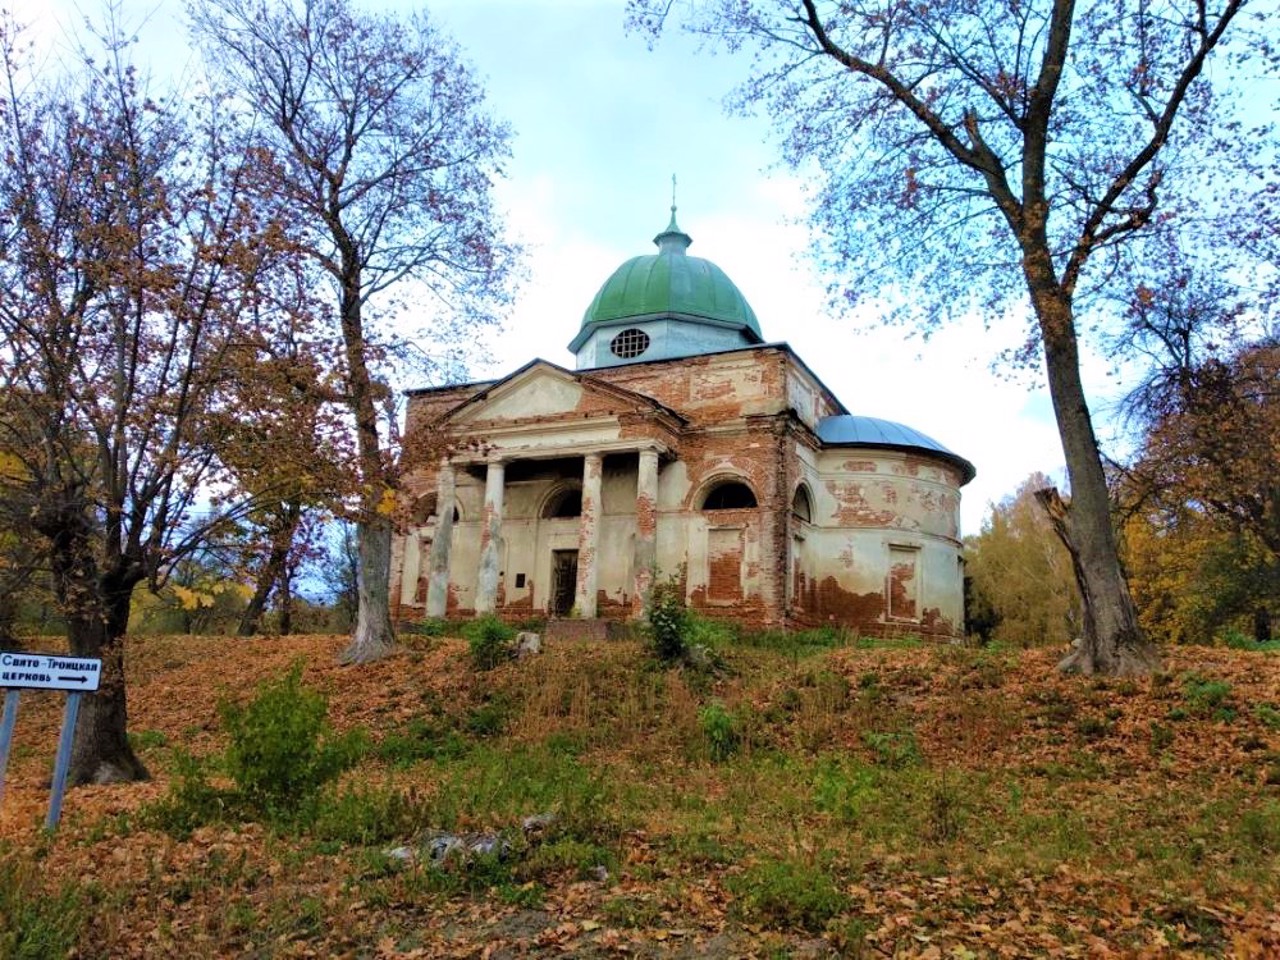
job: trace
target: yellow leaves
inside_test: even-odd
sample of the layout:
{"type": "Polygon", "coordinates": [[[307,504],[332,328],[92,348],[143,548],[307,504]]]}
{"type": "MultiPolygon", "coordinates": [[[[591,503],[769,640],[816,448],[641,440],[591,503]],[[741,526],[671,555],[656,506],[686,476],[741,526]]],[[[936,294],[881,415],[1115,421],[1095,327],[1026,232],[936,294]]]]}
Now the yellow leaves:
{"type": "Polygon", "coordinates": [[[10,453],[0,451],[0,482],[18,482],[23,480],[28,476],[20,458],[10,453]]]}
{"type": "Polygon", "coordinates": [[[212,606],[215,598],[210,594],[174,584],[171,589],[178,601],[181,608],[185,610],[197,610],[205,606],[212,606]]]}
{"type": "Polygon", "coordinates": [[[394,515],[397,507],[398,501],[395,491],[389,488],[384,488],[380,499],[376,509],[379,516],[386,517],[390,517],[394,515]]]}

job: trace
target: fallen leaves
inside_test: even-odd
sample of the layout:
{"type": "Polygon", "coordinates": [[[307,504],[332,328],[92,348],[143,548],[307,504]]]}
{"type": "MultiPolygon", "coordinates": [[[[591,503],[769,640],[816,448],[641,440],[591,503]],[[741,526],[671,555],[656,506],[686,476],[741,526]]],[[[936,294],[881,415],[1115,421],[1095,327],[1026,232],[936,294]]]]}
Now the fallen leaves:
{"type": "MultiPolygon", "coordinates": [[[[979,653],[933,649],[838,650],[802,665],[762,660],[708,693],[775,719],[759,757],[717,766],[681,753],[679,709],[696,713],[698,699],[673,675],[668,682],[674,701],[653,701],[666,724],[649,719],[641,702],[626,705],[635,740],[607,736],[581,759],[631,787],[634,798],[608,876],[596,880],[565,871],[508,890],[444,896],[423,890],[418,868],[386,872],[366,850],[328,847],[252,825],[202,827],[182,842],[137,825],[137,808],[165,794],[174,749],[207,754],[221,748],[215,708],[220,697],[243,698],[302,658],[305,683],[326,692],[336,728],[366,727],[375,738],[418,719],[429,702],[453,707],[498,693],[518,703],[531,667],[511,664],[483,680],[465,667],[465,644],[447,639],[356,669],[336,665],[343,638],[142,638],[129,646],[131,728],[157,780],[146,784],[75,789],[67,797],[64,827],[51,842],[39,834],[61,704],[55,694],[25,697],[0,825],[5,860],[38,865],[47,883],[72,877],[95,905],[84,955],[200,958],[246,952],[278,957],[765,956],[777,951],[817,957],[840,951],[923,958],[1221,955],[1280,956],[1277,877],[1239,873],[1229,860],[1249,811],[1280,798],[1259,772],[1280,749],[1280,735],[1254,706],[1280,703],[1277,660],[1218,649],[1169,649],[1167,675],[1142,682],[1058,678],[1050,651],[979,653]],[[821,670],[847,677],[851,701],[815,725],[836,757],[876,762],[861,732],[871,723],[912,731],[924,766],[892,773],[907,788],[977,790],[989,806],[965,810],[964,830],[944,842],[866,834],[857,815],[845,821],[812,808],[811,784],[799,780],[776,787],[795,808],[781,813],[751,791],[813,768],[797,732],[805,721],[779,711],[798,675],[821,670]],[[788,857],[834,870],[845,907],[820,936],[742,917],[724,881],[771,857],[788,857]],[[1231,714],[1176,717],[1186,706],[1185,675],[1229,685],[1231,714]],[[1202,864],[1197,875],[1161,876],[1134,840],[1177,845],[1202,864]]],[[[550,648],[531,719],[517,720],[496,748],[522,749],[557,728],[581,732],[580,720],[555,711],[581,709],[608,723],[575,667],[626,672],[635,648],[613,643],[600,649],[550,648]],[[559,677],[573,696],[555,694],[559,677]]],[[[356,772],[363,783],[380,783],[390,771],[370,762],[356,772]]],[[[396,774],[418,796],[432,796],[439,784],[396,774]]],[[[1256,843],[1279,842],[1259,820],[1256,843]]]]}

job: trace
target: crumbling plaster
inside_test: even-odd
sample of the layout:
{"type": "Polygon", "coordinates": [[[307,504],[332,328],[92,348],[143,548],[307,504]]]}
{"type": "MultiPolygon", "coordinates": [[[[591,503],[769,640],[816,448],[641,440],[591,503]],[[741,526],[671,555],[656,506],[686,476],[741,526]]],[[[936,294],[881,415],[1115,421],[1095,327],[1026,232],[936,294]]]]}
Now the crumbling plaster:
{"type": "MultiPolygon", "coordinates": [[[[485,457],[500,456],[508,461],[497,560],[499,613],[514,616],[547,610],[553,550],[582,550],[584,527],[579,519],[540,516],[556,486],[581,485],[583,457],[596,452],[602,457],[599,512],[592,524],[595,594],[599,615],[623,616],[637,612],[637,513],[653,509],[653,556],[660,576],[681,576],[691,606],[762,627],[843,622],[868,633],[918,630],[951,636],[963,625],[958,529],[960,471],[938,458],[886,449],[823,448],[813,432],[821,419],[843,409],[786,347],[765,347],[656,363],[624,365],[575,375],[547,365],[534,365],[499,383],[458,389],[443,403],[439,393],[411,395],[407,423],[418,430],[442,430],[452,438],[460,519],[452,529],[450,557],[450,612],[474,610],[484,517],[485,457]],[[701,511],[707,491],[728,478],[747,484],[757,498],[756,508],[701,511]],[[653,507],[637,496],[638,449],[652,443],[662,450],[653,507]],[[792,499],[802,485],[811,501],[811,519],[805,522],[790,515],[792,499]]],[[[401,564],[393,601],[403,617],[420,616],[421,531],[411,531],[396,553],[401,564]]],[[[407,497],[435,489],[435,467],[417,464],[405,476],[407,497]]]]}

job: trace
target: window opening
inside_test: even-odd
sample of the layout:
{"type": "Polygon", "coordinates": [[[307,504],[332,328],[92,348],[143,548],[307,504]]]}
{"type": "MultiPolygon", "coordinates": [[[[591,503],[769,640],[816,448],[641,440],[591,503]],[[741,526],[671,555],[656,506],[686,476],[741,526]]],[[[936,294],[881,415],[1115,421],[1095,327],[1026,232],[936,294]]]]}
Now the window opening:
{"type": "Polygon", "coordinates": [[[805,487],[802,486],[797,489],[793,498],[791,511],[793,516],[797,519],[804,522],[812,522],[812,507],[809,495],[805,487]]]}
{"type": "Polygon", "coordinates": [[[756,496],[746,484],[734,481],[730,481],[715,487],[707,495],[702,505],[702,510],[719,510],[753,508],[757,506],[756,496]]]}
{"type": "Polygon", "coordinates": [[[577,487],[564,490],[553,496],[544,509],[543,516],[547,519],[576,518],[582,515],[582,491],[577,487]]]}
{"type": "MultiPolygon", "coordinates": [[[[414,506],[412,516],[414,526],[425,526],[438,519],[437,498],[433,493],[419,499],[414,506]]],[[[458,522],[461,516],[455,504],[453,512],[453,522],[458,522]]]]}
{"type": "Polygon", "coordinates": [[[610,349],[615,356],[624,359],[634,358],[644,353],[650,345],[650,336],[645,332],[635,328],[628,328],[616,335],[611,342],[610,349]]]}

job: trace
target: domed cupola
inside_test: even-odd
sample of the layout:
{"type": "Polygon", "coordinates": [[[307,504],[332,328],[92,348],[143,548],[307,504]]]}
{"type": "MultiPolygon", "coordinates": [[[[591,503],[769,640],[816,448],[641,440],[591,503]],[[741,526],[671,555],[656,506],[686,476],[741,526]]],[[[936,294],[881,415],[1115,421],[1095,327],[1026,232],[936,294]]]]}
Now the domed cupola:
{"type": "Polygon", "coordinates": [[[605,282],[585,312],[580,330],[568,346],[576,355],[579,369],[691,356],[738,348],[763,342],[756,315],[734,283],[713,262],[686,254],[693,240],[678,227],[673,204],[669,226],[654,238],[658,253],[635,257],[622,264],[605,282]]]}

